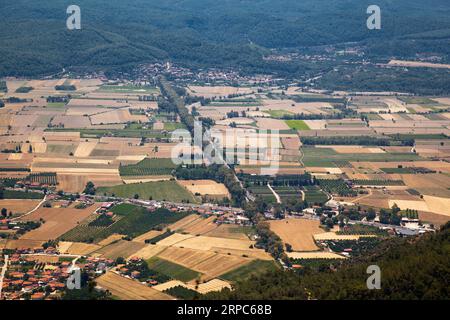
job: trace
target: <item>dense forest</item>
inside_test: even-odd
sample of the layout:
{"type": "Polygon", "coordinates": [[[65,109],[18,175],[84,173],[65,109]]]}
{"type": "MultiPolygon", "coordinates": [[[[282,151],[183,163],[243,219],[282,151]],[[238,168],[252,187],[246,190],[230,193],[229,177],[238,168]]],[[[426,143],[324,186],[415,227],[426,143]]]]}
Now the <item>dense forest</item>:
{"type": "MultiPolygon", "coordinates": [[[[81,9],[81,30],[66,30],[67,8],[72,3],[67,0],[57,1],[7,0],[1,2],[2,24],[0,31],[0,76],[11,75],[34,76],[59,72],[64,68],[76,71],[104,70],[108,72],[125,71],[141,63],[169,60],[193,67],[238,67],[243,72],[272,72],[285,75],[297,75],[319,67],[315,64],[299,61],[282,62],[265,60],[271,49],[298,49],[306,54],[312,46],[347,43],[360,43],[366,48],[369,56],[377,59],[392,56],[414,57],[421,52],[439,55],[449,61],[450,22],[448,18],[450,11],[447,0],[418,0],[376,1],[382,10],[382,30],[372,32],[366,28],[367,8],[373,2],[366,0],[230,0],[224,1],[202,0],[132,0],[128,1],[112,0],[80,0],[76,3],[81,9]]],[[[326,76],[323,81],[327,81],[332,74],[326,76]]]]}
{"type": "Polygon", "coordinates": [[[328,269],[322,270],[306,270],[300,274],[289,271],[271,271],[265,274],[254,276],[243,282],[237,283],[234,291],[225,290],[219,293],[211,293],[207,295],[208,299],[318,299],[363,299],[410,300],[449,299],[450,295],[449,279],[450,275],[450,223],[447,223],[437,234],[428,234],[414,238],[394,238],[382,242],[366,254],[351,259],[339,266],[335,272],[328,269]],[[366,281],[369,276],[366,271],[369,265],[378,265],[381,270],[381,290],[367,290],[366,281]]]}

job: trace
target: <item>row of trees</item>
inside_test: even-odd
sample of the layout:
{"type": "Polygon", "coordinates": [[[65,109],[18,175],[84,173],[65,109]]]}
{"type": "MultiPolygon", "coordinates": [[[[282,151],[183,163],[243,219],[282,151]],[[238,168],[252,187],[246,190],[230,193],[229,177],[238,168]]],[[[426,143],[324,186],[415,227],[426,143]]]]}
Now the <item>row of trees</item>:
{"type": "Polygon", "coordinates": [[[384,138],[380,138],[367,136],[351,136],[347,137],[343,136],[325,137],[314,136],[310,137],[301,137],[301,140],[304,145],[352,145],[375,146],[414,146],[414,139],[391,139],[388,137],[384,138]]]}

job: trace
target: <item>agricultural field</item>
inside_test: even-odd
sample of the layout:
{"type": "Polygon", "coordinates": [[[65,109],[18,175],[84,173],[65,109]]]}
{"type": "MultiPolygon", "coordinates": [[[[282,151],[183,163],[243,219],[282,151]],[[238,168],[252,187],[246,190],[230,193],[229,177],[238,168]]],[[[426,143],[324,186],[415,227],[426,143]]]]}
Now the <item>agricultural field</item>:
{"type": "Polygon", "coordinates": [[[229,192],[224,184],[216,182],[212,180],[179,180],[178,183],[183,186],[191,193],[195,195],[205,196],[208,198],[216,198],[221,199],[226,198],[230,198],[229,192]]]}
{"type": "Polygon", "coordinates": [[[179,280],[184,282],[188,282],[197,278],[201,275],[197,272],[177,264],[157,257],[153,257],[146,262],[149,268],[158,272],[166,275],[174,279],[179,280]]]}
{"type": "Polygon", "coordinates": [[[254,260],[249,263],[236,269],[224,274],[220,276],[220,278],[227,281],[234,282],[234,283],[246,280],[251,277],[259,275],[269,271],[278,269],[279,268],[274,261],[260,260],[254,260]]]}
{"type": "Polygon", "coordinates": [[[297,251],[315,251],[319,249],[315,244],[313,236],[324,232],[319,226],[319,221],[310,220],[304,219],[286,219],[284,220],[270,221],[270,229],[274,232],[281,238],[285,245],[288,244],[292,246],[292,250],[297,251]]]}
{"type": "Polygon", "coordinates": [[[170,300],[174,299],[170,296],[161,292],[151,288],[138,282],[121,276],[113,272],[110,271],[96,279],[97,285],[105,289],[110,291],[113,296],[118,298],[122,300],[170,300]]]}
{"type": "Polygon", "coordinates": [[[323,180],[318,180],[318,183],[321,188],[326,191],[335,195],[343,196],[345,197],[352,196],[356,196],[356,191],[352,190],[343,180],[339,179],[327,179],[323,180]]]}
{"type": "Polygon", "coordinates": [[[97,189],[97,194],[127,198],[135,198],[136,194],[139,199],[150,200],[158,200],[178,202],[196,203],[198,202],[194,195],[181,186],[175,181],[159,181],[155,182],[137,183],[133,184],[119,185],[111,187],[101,187],[97,189]]]}
{"type": "Polygon", "coordinates": [[[201,274],[201,279],[205,281],[212,279],[248,263],[253,260],[242,256],[224,254],[209,250],[201,250],[182,247],[173,247],[169,247],[157,255],[157,257],[174,263],[195,271],[201,274]]]}
{"type": "Polygon", "coordinates": [[[37,206],[40,202],[39,200],[9,199],[1,199],[0,202],[0,208],[6,208],[8,212],[12,212],[13,216],[16,216],[27,213],[37,207],[37,206]]]}
{"type": "Polygon", "coordinates": [[[304,187],[304,200],[312,204],[322,204],[328,201],[329,199],[328,195],[322,191],[319,187],[313,186],[306,186],[308,187],[304,187]]]}
{"type": "Polygon", "coordinates": [[[172,171],[176,168],[176,166],[171,159],[153,159],[147,158],[134,165],[130,165],[120,166],[119,169],[120,174],[122,177],[127,176],[133,176],[137,177],[142,176],[152,176],[171,175],[172,171]]]}
{"type": "Polygon", "coordinates": [[[21,239],[32,240],[40,240],[45,241],[51,239],[56,239],[75,227],[84,220],[93,214],[95,210],[100,206],[96,204],[84,209],[62,208],[46,208],[42,207],[30,214],[21,218],[22,221],[37,221],[41,220],[45,221],[39,228],[31,231],[22,236],[21,239]]]}
{"type": "Polygon", "coordinates": [[[119,240],[119,241],[113,243],[105,246],[100,249],[95,251],[95,255],[96,255],[110,259],[116,259],[120,257],[124,257],[126,258],[134,254],[145,247],[145,244],[132,241],[119,240]]]}
{"type": "Polygon", "coordinates": [[[115,234],[125,235],[131,238],[135,238],[158,226],[165,226],[175,222],[187,216],[187,213],[173,213],[164,209],[159,209],[154,212],[149,212],[144,208],[127,204],[120,204],[111,210],[115,215],[108,224],[100,223],[96,223],[100,217],[90,221],[85,221],[65,234],[61,236],[61,240],[68,241],[88,242],[89,243],[101,241],[115,234]]]}
{"type": "Polygon", "coordinates": [[[289,127],[290,128],[296,130],[310,130],[310,127],[302,120],[287,120],[286,122],[289,127]]]}

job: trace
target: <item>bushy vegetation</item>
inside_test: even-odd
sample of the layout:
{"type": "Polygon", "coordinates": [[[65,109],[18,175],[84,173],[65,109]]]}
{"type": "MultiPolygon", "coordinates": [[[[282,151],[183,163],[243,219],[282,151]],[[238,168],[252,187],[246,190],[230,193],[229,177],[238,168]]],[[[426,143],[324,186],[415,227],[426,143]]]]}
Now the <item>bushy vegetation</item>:
{"type": "Polygon", "coordinates": [[[414,140],[398,140],[394,139],[384,138],[365,136],[353,136],[349,137],[339,136],[333,137],[301,137],[301,140],[304,145],[351,145],[374,146],[414,146],[414,140]]]}
{"type": "Polygon", "coordinates": [[[447,223],[439,233],[422,235],[415,240],[400,238],[395,238],[382,242],[367,254],[363,256],[349,259],[338,266],[337,271],[315,270],[304,273],[300,276],[293,272],[271,271],[237,284],[234,291],[224,290],[219,293],[210,293],[204,298],[211,299],[306,299],[317,299],[321,300],[338,299],[363,300],[367,299],[390,300],[407,300],[448,299],[450,295],[447,279],[450,275],[450,256],[449,252],[450,230],[450,224],[447,223]],[[366,271],[368,266],[373,264],[378,265],[382,271],[381,290],[368,290],[366,285],[367,275],[366,271]]]}
{"type": "Polygon", "coordinates": [[[189,300],[193,300],[199,296],[199,293],[193,290],[186,288],[182,286],[178,286],[162,291],[167,294],[175,297],[179,299],[189,300]]]}

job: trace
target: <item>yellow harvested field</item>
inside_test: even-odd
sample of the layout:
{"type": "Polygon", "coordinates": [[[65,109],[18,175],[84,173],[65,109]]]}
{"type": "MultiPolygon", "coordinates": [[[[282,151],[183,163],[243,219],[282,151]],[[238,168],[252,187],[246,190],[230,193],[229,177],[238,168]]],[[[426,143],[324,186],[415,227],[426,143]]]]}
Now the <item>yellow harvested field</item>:
{"type": "Polygon", "coordinates": [[[176,233],[158,242],[157,245],[164,246],[171,246],[190,238],[193,237],[193,236],[189,234],[185,235],[185,234],[176,233]]]}
{"type": "Polygon", "coordinates": [[[145,240],[153,238],[162,234],[164,232],[162,231],[152,230],[139,236],[133,239],[133,242],[138,242],[145,243],[145,240]]]}
{"type": "Polygon", "coordinates": [[[402,210],[410,209],[414,209],[420,211],[429,212],[441,215],[450,216],[450,198],[446,198],[423,195],[423,200],[411,201],[407,200],[389,200],[389,205],[391,208],[394,203],[402,210]]]}
{"type": "Polygon", "coordinates": [[[73,243],[74,242],[60,241],[59,242],[57,248],[60,253],[67,253],[67,251],[73,243]]]}
{"type": "Polygon", "coordinates": [[[192,214],[190,215],[189,215],[168,226],[167,228],[173,231],[177,231],[178,230],[198,219],[201,219],[200,215],[192,214]]]}
{"type": "Polygon", "coordinates": [[[113,272],[110,271],[98,278],[96,280],[97,285],[111,292],[113,296],[115,296],[123,300],[172,300],[172,297],[149,287],[142,284],[138,282],[121,276],[113,272]]]}
{"type": "Polygon", "coordinates": [[[58,262],[59,258],[58,256],[52,255],[30,255],[25,257],[25,259],[28,261],[34,261],[38,263],[53,264],[58,262]]]}
{"type": "Polygon", "coordinates": [[[87,182],[92,181],[97,187],[104,186],[113,186],[121,184],[122,181],[118,173],[114,174],[96,174],[84,175],[69,173],[68,174],[60,173],[57,174],[58,184],[59,182],[58,188],[63,190],[67,192],[82,192],[85,188],[87,182]]]}
{"type": "Polygon", "coordinates": [[[79,158],[88,157],[95,148],[96,147],[98,142],[96,141],[92,141],[88,142],[80,142],[74,154],[75,157],[79,158]]]}
{"type": "Polygon", "coordinates": [[[282,120],[267,118],[257,118],[257,124],[258,128],[265,130],[288,130],[290,129],[286,122],[282,120]]]}
{"type": "Polygon", "coordinates": [[[79,255],[88,255],[101,248],[101,246],[94,244],[90,244],[77,242],[73,242],[71,246],[67,249],[66,253],[70,254],[79,255]]]}
{"type": "Polygon", "coordinates": [[[406,174],[402,175],[402,179],[406,185],[410,188],[418,190],[422,194],[431,196],[444,197],[450,197],[450,180],[448,176],[444,174],[436,174],[416,175],[406,174]]]}
{"type": "Polygon", "coordinates": [[[118,234],[113,234],[111,235],[105,239],[104,239],[97,243],[98,245],[102,246],[106,246],[114,242],[122,239],[126,235],[118,234]]]}
{"type": "Polygon", "coordinates": [[[0,209],[5,208],[13,213],[13,215],[19,214],[23,214],[28,212],[35,208],[40,202],[40,200],[31,200],[25,199],[17,200],[5,199],[1,199],[0,202],[0,209]]]}
{"type": "Polygon", "coordinates": [[[392,207],[395,203],[400,209],[404,210],[408,209],[412,209],[420,211],[425,211],[429,212],[430,210],[426,202],[425,201],[417,200],[400,200],[396,199],[394,200],[389,200],[389,207],[392,207]]]}
{"type": "Polygon", "coordinates": [[[286,253],[289,258],[298,259],[346,259],[345,257],[332,252],[288,252],[286,253]]]}
{"type": "Polygon", "coordinates": [[[6,249],[27,249],[42,248],[42,244],[46,241],[36,240],[31,240],[20,239],[16,240],[8,240],[5,246],[6,249]]]}
{"type": "Polygon", "coordinates": [[[391,66],[410,67],[433,68],[450,69],[450,64],[442,64],[425,62],[415,61],[408,61],[396,60],[392,60],[387,64],[391,66]]]}
{"type": "Polygon", "coordinates": [[[251,261],[251,258],[245,258],[241,256],[228,255],[216,253],[212,251],[208,251],[185,248],[169,247],[158,255],[158,257],[168,260],[204,274],[200,277],[204,280],[209,280],[243,265],[251,261]]]}
{"type": "MultiPolygon", "coordinates": [[[[386,152],[380,148],[376,147],[368,148],[370,147],[354,146],[332,146],[331,148],[337,152],[337,153],[346,154],[356,154],[354,153],[361,154],[384,153],[386,152]]],[[[327,146],[322,146],[325,147],[327,146]]]]}
{"type": "Polygon", "coordinates": [[[188,91],[191,95],[196,96],[202,96],[206,98],[227,96],[231,94],[249,94],[253,92],[256,92],[256,88],[237,87],[225,86],[189,86],[188,91]]]}
{"type": "Polygon", "coordinates": [[[223,280],[219,279],[213,279],[209,281],[204,283],[199,284],[197,289],[195,290],[198,292],[202,294],[207,294],[205,293],[220,291],[223,289],[227,288],[231,290],[232,288],[231,284],[223,280]]]}
{"type": "Polygon", "coordinates": [[[197,286],[193,284],[187,284],[177,280],[173,280],[151,287],[154,289],[162,292],[169,289],[179,286],[184,287],[188,289],[196,291],[202,294],[205,294],[211,292],[220,291],[223,289],[227,288],[231,290],[232,288],[231,284],[223,280],[219,279],[213,279],[209,281],[202,283],[197,286]]]}
{"type": "Polygon", "coordinates": [[[180,286],[183,287],[188,288],[188,285],[181,281],[177,280],[170,280],[170,281],[153,286],[152,288],[155,290],[162,292],[169,289],[180,286]]]}
{"type": "Polygon", "coordinates": [[[334,240],[338,241],[343,240],[358,240],[362,237],[375,237],[375,235],[339,235],[334,232],[324,232],[326,233],[316,234],[313,236],[316,241],[334,240]]]}
{"type": "Polygon", "coordinates": [[[72,229],[89,216],[101,205],[99,204],[95,204],[84,209],[62,208],[41,208],[29,215],[22,218],[25,221],[38,221],[42,219],[46,222],[39,227],[23,235],[20,239],[35,240],[42,240],[46,241],[49,239],[55,239],[72,229]]]}
{"type": "Polygon", "coordinates": [[[200,235],[211,231],[217,228],[219,226],[213,222],[217,218],[214,218],[216,217],[212,216],[205,219],[203,218],[197,219],[190,223],[184,226],[180,229],[183,232],[188,233],[192,235],[200,235]]]}
{"type": "Polygon", "coordinates": [[[244,233],[244,229],[242,226],[226,224],[221,224],[215,229],[209,232],[204,234],[206,236],[213,237],[226,238],[244,240],[248,240],[248,236],[244,233]]]}
{"type": "Polygon", "coordinates": [[[213,250],[214,252],[219,253],[230,255],[241,256],[241,257],[245,255],[246,256],[254,259],[267,260],[273,260],[273,259],[270,254],[261,249],[250,249],[250,248],[246,250],[236,249],[224,248],[214,247],[213,250]]]}
{"type": "Polygon", "coordinates": [[[270,221],[270,229],[278,235],[282,240],[286,244],[291,244],[293,251],[312,251],[319,250],[315,243],[313,237],[315,234],[319,234],[325,232],[318,226],[320,225],[319,221],[302,219],[283,219],[285,220],[270,221]]]}
{"type": "Polygon", "coordinates": [[[131,241],[119,240],[119,241],[106,246],[96,251],[96,253],[101,255],[101,257],[112,259],[116,259],[119,257],[126,257],[133,256],[137,252],[146,246],[144,243],[140,243],[131,241]]]}
{"type": "Polygon", "coordinates": [[[450,216],[450,199],[448,198],[437,197],[424,195],[424,199],[428,206],[430,210],[429,211],[433,213],[449,216],[450,216]]]}
{"type": "Polygon", "coordinates": [[[152,257],[157,255],[161,252],[167,248],[165,246],[148,244],[144,247],[130,256],[125,258],[130,259],[136,257],[141,258],[145,260],[149,259],[152,257]]]}
{"type": "MultiPolygon", "coordinates": [[[[174,243],[173,246],[182,247],[199,250],[214,250],[214,248],[232,249],[241,250],[249,250],[250,246],[254,245],[254,241],[249,240],[245,240],[229,239],[215,237],[197,236],[191,236],[184,240],[174,243]]],[[[172,236],[163,240],[169,239],[174,236],[172,236]]],[[[162,244],[161,242],[157,244],[162,244]]]]}
{"type": "Polygon", "coordinates": [[[147,116],[133,115],[131,114],[128,109],[118,109],[116,110],[110,111],[90,116],[90,118],[92,125],[109,124],[125,123],[127,122],[138,121],[147,122],[148,120],[147,116]]]}
{"type": "Polygon", "coordinates": [[[195,194],[197,193],[201,195],[223,197],[230,197],[229,191],[224,184],[216,182],[212,180],[179,180],[178,183],[188,189],[191,193],[195,194]]]}

